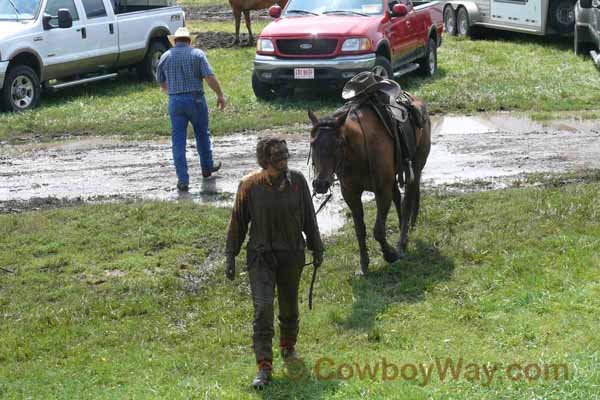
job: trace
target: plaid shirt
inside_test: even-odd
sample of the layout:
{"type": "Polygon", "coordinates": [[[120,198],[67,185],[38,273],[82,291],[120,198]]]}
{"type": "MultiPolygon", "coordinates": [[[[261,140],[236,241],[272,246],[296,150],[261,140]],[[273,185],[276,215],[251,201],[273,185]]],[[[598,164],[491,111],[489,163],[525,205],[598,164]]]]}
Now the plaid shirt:
{"type": "Polygon", "coordinates": [[[205,54],[201,50],[190,47],[182,43],[177,43],[176,46],[163,54],[159,62],[157,70],[157,80],[159,84],[167,83],[167,91],[169,95],[194,92],[204,92],[202,79],[207,76],[214,75],[211,67],[206,58],[205,54]]]}

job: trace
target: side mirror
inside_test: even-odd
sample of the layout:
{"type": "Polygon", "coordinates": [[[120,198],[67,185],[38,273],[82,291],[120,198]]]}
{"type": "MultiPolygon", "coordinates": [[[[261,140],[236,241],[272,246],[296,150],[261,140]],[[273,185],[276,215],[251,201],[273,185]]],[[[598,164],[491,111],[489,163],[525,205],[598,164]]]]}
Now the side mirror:
{"type": "Polygon", "coordinates": [[[51,15],[44,13],[42,20],[44,30],[50,30],[56,28],[56,27],[50,24],[52,17],[51,15]]]}
{"type": "Polygon", "coordinates": [[[580,0],[580,7],[583,8],[591,8],[592,6],[592,0],[580,0]]]}
{"type": "Polygon", "coordinates": [[[282,12],[282,8],[278,5],[274,5],[270,7],[268,12],[270,17],[274,18],[278,18],[281,16],[282,12]]]}
{"type": "Polygon", "coordinates": [[[60,8],[62,9],[58,9],[58,27],[61,28],[71,28],[73,24],[72,16],[69,10],[65,8],[60,8]]]}
{"type": "Polygon", "coordinates": [[[396,17],[400,17],[404,16],[408,14],[408,10],[406,5],[404,4],[395,4],[392,9],[392,16],[396,17]]]}

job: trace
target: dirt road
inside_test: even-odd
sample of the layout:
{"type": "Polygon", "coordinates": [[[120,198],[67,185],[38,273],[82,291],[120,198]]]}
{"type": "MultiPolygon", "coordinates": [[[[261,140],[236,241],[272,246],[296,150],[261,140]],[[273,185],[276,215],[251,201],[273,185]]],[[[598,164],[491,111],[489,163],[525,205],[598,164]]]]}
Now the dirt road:
{"type": "MultiPolygon", "coordinates": [[[[126,199],[189,200],[226,206],[230,205],[241,177],[256,168],[254,154],[257,137],[264,134],[285,134],[291,151],[290,167],[300,170],[309,178],[308,155],[308,126],[297,126],[277,130],[227,136],[214,139],[214,156],[224,162],[224,168],[213,178],[203,181],[193,141],[188,142],[188,160],[191,178],[190,194],[180,195],[175,188],[176,178],[172,164],[169,140],[158,142],[125,142],[120,139],[92,138],[48,144],[34,144],[15,146],[3,146],[0,152],[0,212],[16,212],[73,203],[103,201],[118,201],[126,199]]],[[[595,168],[600,168],[600,134],[595,122],[558,121],[543,125],[507,113],[473,117],[461,116],[433,117],[433,147],[424,174],[424,188],[450,188],[454,190],[482,190],[504,187],[532,172],[548,172],[557,173],[595,168]]],[[[325,232],[337,229],[345,222],[340,213],[344,205],[337,187],[333,199],[319,218],[325,232]]]]}

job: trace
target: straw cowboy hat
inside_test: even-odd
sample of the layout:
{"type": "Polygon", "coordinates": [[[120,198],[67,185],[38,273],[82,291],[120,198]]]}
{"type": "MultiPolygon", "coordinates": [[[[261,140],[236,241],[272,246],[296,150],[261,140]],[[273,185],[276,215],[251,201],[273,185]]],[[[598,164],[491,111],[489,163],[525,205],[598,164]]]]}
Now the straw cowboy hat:
{"type": "Polygon", "coordinates": [[[385,92],[394,98],[401,90],[400,84],[390,79],[385,79],[375,75],[370,71],[365,71],[356,75],[345,84],[342,93],[342,97],[344,100],[348,100],[380,90],[385,92]]]}
{"type": "Polygon", "coordinates": [[[171,35],[168,36],[168,39],[172,46],[175,46],[175,40],[179,38],[185,38],[189,39],[192,44],[196,36],[192,36],[187,28],[183,27],[181,27],[176,30],[175,34],[171,35]]]}

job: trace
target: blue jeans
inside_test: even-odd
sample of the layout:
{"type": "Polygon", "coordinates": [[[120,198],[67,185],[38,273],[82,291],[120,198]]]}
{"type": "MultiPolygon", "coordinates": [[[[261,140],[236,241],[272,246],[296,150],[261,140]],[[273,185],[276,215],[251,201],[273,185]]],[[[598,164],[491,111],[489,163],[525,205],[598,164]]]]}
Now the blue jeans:
{"type": "Polygon", "coordinates": [[[169,111],[172,129],[172,151],[176,172],[179,182],[185,184],[189,184],[189,179],[186,152],[187,128],[190,121],[194,130],[196,145],[200,160],[201,167],[203,172],[208,172],[212,170],[213,163],[210,136],[208,126],[208,110],[204,94],[200,93],[187,93],[181,94],[169,95],[169,111]]]}

